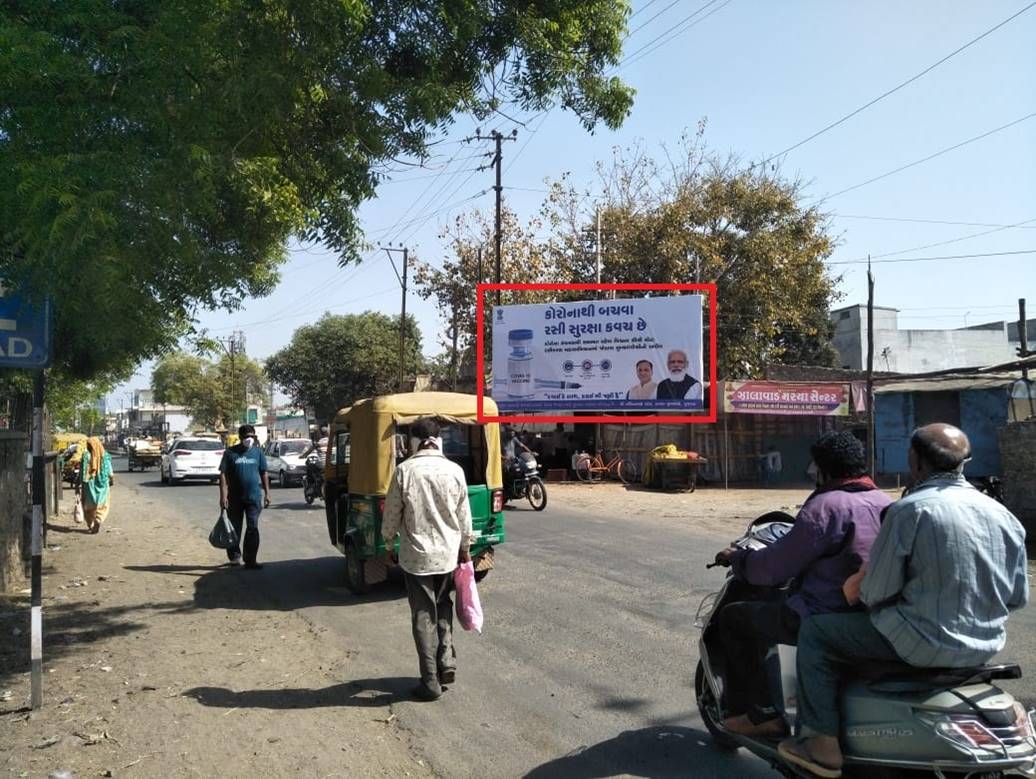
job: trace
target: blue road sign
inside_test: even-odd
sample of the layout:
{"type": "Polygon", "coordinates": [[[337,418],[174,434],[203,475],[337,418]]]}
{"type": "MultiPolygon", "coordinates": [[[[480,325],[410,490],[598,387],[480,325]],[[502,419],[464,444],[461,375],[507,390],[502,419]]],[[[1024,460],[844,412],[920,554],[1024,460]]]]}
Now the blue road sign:
{"type": "Polygon", "coordinates": [[[37,369],[49,367],[52,360],[52,337],[51,314],[49,301],[40,306],[26,306],[17,292],[0,281],[0,367],[37,369]]]}

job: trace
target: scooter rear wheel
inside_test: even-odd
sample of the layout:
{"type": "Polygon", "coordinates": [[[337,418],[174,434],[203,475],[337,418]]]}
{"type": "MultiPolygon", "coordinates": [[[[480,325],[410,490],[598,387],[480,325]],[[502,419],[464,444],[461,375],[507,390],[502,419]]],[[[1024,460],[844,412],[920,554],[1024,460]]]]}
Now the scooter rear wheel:
{"type": "Polygon", "coordinates": [[[715,743],[720,749],[733,752],[739,748],[739,743],[719,728],[720,714],[720,709],[710,686],[705,678],[704,664],[699,660],[695,675],[695,694],[700,715],[705,726],[715,743]]]}

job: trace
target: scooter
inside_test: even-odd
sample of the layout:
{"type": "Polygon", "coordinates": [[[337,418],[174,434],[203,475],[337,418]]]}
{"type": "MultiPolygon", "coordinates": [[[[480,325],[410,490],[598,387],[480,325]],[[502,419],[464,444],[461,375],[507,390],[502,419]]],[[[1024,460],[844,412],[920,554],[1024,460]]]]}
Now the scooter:
{"type": "Polygon", "coordinates": [[[305,471],[303,479],[303,492],[306,503],[311,505],[317,497],[323,499],[323,485],[324,481],[323,464],[323,455],[317,451],[307,456],[305,471]]]}
{"type": "Polygon", "coordinates": [[[545,485],[538,471],[538,465],[534,455],[528,452],[521,452],[518,456],[512,459],[509,464],[505,480],[505,502],[515,499],[527,498],[533,509],[540,512],[547,506],[547,494],[545,485]]]}
{"type": "MultiPolygon", "coordinates": [[[[841,744],[845,760],[843,776],[884,776],[919,771],[939,777],[960,773],[970,777],[1016,775],[1036,777],[1036,710],[1028,710],[994,681],[1022,677],[1018,665],[992,665],[959,669],[909,669],[887,666],[862,667],[843,687],[841,744]]],[[[777,752],[779,740],[739,735],[722,728],[724,679],[737,668],[726,668],[719,641],[718,614],[724,606],[735,601],[773,598],[775,589],[750,585],[729,573],[722,587],[702,600],[694,624],[703,630],[699,642],[700,657],[695,676],[695,693],[700,716],[718,747],[732,751],[744,746],[786,777],[813,775],[785,762],[777,752]]],[[[777,645],[767,654],[766,663],[774,703],[788,725],[794,725],[796,714],[795,646],[777,645]]],[[[790,522],[776,512],[754,520],[733,546],[759,550],[772,544],[791,529],[790,522]]],[[[706,567],[725,564],[718,560],[706,567]]]]}

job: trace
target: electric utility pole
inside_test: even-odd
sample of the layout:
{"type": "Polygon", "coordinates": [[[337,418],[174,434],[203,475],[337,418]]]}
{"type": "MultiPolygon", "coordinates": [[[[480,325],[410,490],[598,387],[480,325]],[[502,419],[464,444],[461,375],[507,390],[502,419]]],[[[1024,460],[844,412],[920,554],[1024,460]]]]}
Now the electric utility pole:
{"type": "MultiPolygon", "coordinates": [[[[506,140],[513,141],[517,138],[517,129],[513,129],[510,135],[506,136],[494,129],[488,136],[481,135],[480,130],[476,130],[475,138],[479,140],[492,140],[495,144],[495,153],[491,164],[495,166],[495,230],[495,284],[501,284],[501,226],[502,218],[501,214],[502,202],[502,142],[506,140]]],[[[497,288],[495,299],[497,306],[501,301],[501,291],[497,288]]]]}
{"type": "MultiPolygon", "coordinates": [[[[244,334],[240,331],[234,331],[228,338],[216,338],[215,340],[223,349],[230,359],[230,406],[229,413],[234,414],[236,402],[236,355],[244,352],[244,334]]],[[[245,382],[245,405],[247,408],[247,382],[245,382]]],[[[242,422],[244,422],[245,411],[243,411],[242,422]]],[[[234,420],[229,420],[232,426],[234,420]]]]}
{"type": "Polygon", "coordinates": [[[396,247],[381,247],[387,254],[401,286],[401,309],[399,329],[400,344],[399,349],[399,371],[397,391],[402,392],[404,380],[405,328],[408,265],[408,247],[396,247]],[[396,268],[392,252],[398,252],[402,254],[402,275],[396,268]]]}
{"type": "MultiPolygon", "coordinates": [[[[1018,330],[1020,344],[1017,351],[1019,358],[1024,359],[1029,355],[1026,310],[1026,299],[1022,298],[1018,300],[1019,315],[1018,330]]],[[[1028,383],[1028,371],[1027,366],[1022,365],[1022,378],[1028,383]]]]}
{"type": "Polygon", "coordinates": [[[871,268],[870,254],[868,256],[867,283],[868,290],[867,311],[867,347],[866,388],[868,417],[867,454],[867,465],[868,473],[872,479],[875,477],[876,467],[875,417],[873,368],[874,354],[874,328],[873,319],[874,297],[874,279],[871,268]]]}

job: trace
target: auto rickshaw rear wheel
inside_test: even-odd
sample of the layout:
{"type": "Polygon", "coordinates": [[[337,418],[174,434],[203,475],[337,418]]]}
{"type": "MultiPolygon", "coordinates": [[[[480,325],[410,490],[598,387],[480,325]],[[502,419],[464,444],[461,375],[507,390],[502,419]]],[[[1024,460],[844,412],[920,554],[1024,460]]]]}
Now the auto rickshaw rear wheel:
{"type": "Polygon", "coordinates": [[[345,562],[346,585],[354,594],[359,595],[365,594],[369,590],[369,586],[366,579],[366,570],[365,561],[360,559],[359,555],[349,548],[346,553],[345,562]]]}

